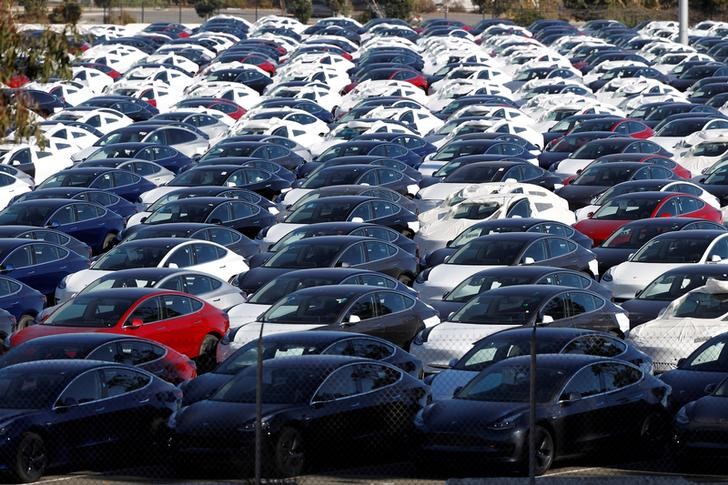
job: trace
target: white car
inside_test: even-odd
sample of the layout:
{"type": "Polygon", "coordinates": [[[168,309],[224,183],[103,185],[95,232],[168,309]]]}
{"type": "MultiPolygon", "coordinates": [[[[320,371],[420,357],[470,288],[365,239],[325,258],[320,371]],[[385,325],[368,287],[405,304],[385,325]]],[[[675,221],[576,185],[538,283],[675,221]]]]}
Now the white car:
{"type": "MultiPolygon", "coordinates": [[[[695,174],[701,173],[704,169],[708,168],[728,154],[728,132],[723,132],[722,136],[713,136],[706,140],[698,142],[687,149],[677,154],[676,160],[684,167],[695,174]]],[[[702,135],[688,137],[691,142],[702,135]]]]}
{"type": "Polygon", "coordinates": [[[114,79],[105,73],[97,69],[89,67],[72,67],[72,79],[88,87],[96,95],[103,93],[105,89],[114,84],[114,79]]]}
{"type": "Polygon", "coordinates": [[[711,231],[697,231],[687,230],[668,232],[657,236],[645,243],[629,260],[612,267],[603,274],[601,281],[602,285],[611,290],[615,299],[622,300],[634,298],[636,293],[644,288],[655,278],[669,270],[687,264],[711,263],[716,264],[728,264],[728,234],[711,231]]]}
{"type": "Polygon", "coordinates": [[[0,209],[3,209],[8,206],[11,200],[18,195],[31,191],[31,188],[27,181],[4,172],[0,172],[0,209]]]}
{"type": "Polygon", "coordinates": [[[230,281],[239,274],[246,272],[249,268],[243,257],[218,244],[209,241],[181,238],[155,238],[151,239],[141,239],[125,242],[113,248],[98,259],[89,268],[66,276],[59,284],[54,294],[57,304],[66,301],[94,281],[103,276],[122,269],[153,267],[183,268],[209,274],[226,281],[230,281]]]}
{"type": "Polygon", "coordinates": [[[37,186],[47,178],[66,168],[70,167],[74,164],[70,158],[61,157],[51,152],[34,145],[28,144],[6,144],[0,146],[0,164],[10,165],[15,167],[26,166],[31,163],[35,169],[34,181],[37,186]]]}
{"type": "Polygon", "coordinates": [[[409,127],[419,135],[424,136],[435,130],[439,129],[445,122],[426,109],[401,108],[383,107],[379,107],[370,111],[367,115],[368,118],[383,119],[390,119],[402,122],[409,127]]]}
{"type": "Polygon", "coordinates": [[[127,126],[133,122],[132,119],[116,110],[108,108],[84,109],[75,109],[71,108],[58,113],[49,119],[68,120],[76,121],[92,126],[100,131],[101,133],[106,134],[117,129],[127,126]]]}
{"type": "Polygon", "coordinates": [[[414,132],[406,127],[401,123],[378,120],[373,121],[368,119],[363,119],[337,124],[319,143],[309,144],[312,156],[318,156],[332,146],[349,141],[356,137],[366,134],[381,133],[389,133],[414,134],[414,132]]]}
{"type": "Polygon", "coordinates": [[[704,286],[691,291],[674,301],[655,319],[640,325],[629,331],[627,336],[628,340],[652,358],[656,371],[667,371],[675,368],[679,359],[686,357],[706,341],[717,335],[728,332],[728,284],[724,281],[709,278],[704,286]]]}
{"type": "Polygon", "coordinates": [[[99,137],[93,133],[81,127],[67,125],[59,122],[54,124],[51,119],[51,123],[47,122],[39,125],[45,139],[54,139],[58,143],[66,143],[78,150],[91,146],[97,141],[99,137]]]}
{"type": "Polygon", "coordinates": [[[728,120],[719,118],[710,120],[706,122],[691,123],[689,118],[674,120],[664,125],[661,129],[657,130],[654,136],[649,139],[669,151],[674,151],[683,147],[687,148],[700,141],[714,138],[722,133],[728,133],[728,120]]]}
{"type": "MultiPolygon", "coordinates": [[[[292,108],[263,108],[249,113],[238,121],[230,130],[234,132],[237,126],[248,123],[252,120],[259,121],[269,120],[275,118],[281,120],[289,120],[299,124],[302,129],[305,129],[307,134],[318,137],[325,136],[330,130],[327,124],[318,118],[303,110],[292,108]]],[[[308,145],[314,143],[305,143],[308,145]]]]}

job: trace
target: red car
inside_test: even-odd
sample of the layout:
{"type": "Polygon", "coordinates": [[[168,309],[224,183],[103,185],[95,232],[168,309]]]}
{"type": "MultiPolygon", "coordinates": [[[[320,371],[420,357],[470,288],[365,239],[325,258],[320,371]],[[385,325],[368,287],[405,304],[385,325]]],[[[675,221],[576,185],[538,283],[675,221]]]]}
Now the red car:
{"type": "Polygon", "coordinates": [[[195,98],[188,98],[181,101],[175,105],[178,108],[195,108],[202,107],[217,110],[226,114],[235,120],[239,120],[247,111],[236,103],[227,99],[222,98],[200,97],[195,98]]]}
{"type": "Polygon", "coordinates": [[[175,385],[194,379],[197,375],[196,366],[191,359],[168,347],[153,341],[142,338],[104,333],[87,332],[52,335],[36,338],[13,348],[0,358],[0,367],[38,360],[67,359],[80,359],[99,360],[137,366],[175,385]]]}
{"type": "Polygon", "coordinates": [[[260,55],[253,55],[249,54],[247,55],[243,55],[239,60],[239,62],[246,64],[254,65],[265,71],[271,75],[271,76],[275,74],[277,66],[270,60],[260,55]]]}
{"type": "MultiPolygon", "coordinates": [[[[600,157],[589,164],[587,168],[597,164],[623,162],[636,162],[657,165],[670,170],[674,175],[683,179],[689,179],[693,176],[690,171],[670,158],[666,156],[655,154],[633,153],[620,153],[607,155],[600,157]]],[[[566,178],[562,183],[566,185],[570,184],[574,179],[586,169],[578,170],[576,175],[572,175],[566,178]]]]}
{"type": "Polygon", "coordinates": [[[197,361],[201,370],[208,370],[214,364],[217,343],[229,328],[229,320],[225,313],[200,299],[184,293],[147,288],[114,288],[79,295],[62,305],[41,324],[29,326],[11,336],[11,347],[42,336],[69,333],[92,332],[110,333],[147,338],[165,345],[197,361]]]}
{"type": "Polygon", "coordinates": [[[579,221],[572,225],[575,229],[588,236],[594,241],[594,246],[599,246],[613,233],[627,223],[634,220],[658,217],[688,217],[704,219],[722,224],[722,216],[721,212],[697,197],[688,194],[657,192],[641,192],[621,195],[616,197],[598,209],[590,218],[579,221]]]}
{"type": "Polygon", "coordinates": [[[408,82],[421,89],[426,92],[428,88],[428,82],[426,77],[421,73],[413,69],[380,68],[374,70],[348,85],[343,88],[342,93],[346,94],[355,88],[361,82],[368,80],[399,80],[408,82]]]}
{"type": "Polygon", "coordinates": [[[649,138],[654,135],[654,130],[643,122],[637,119],[615,119],[607,117],[603,119],[589,119],[577,124],[568,134],[598,131],[610,132],[618,134],[622,136],[628,136],[632,138],[645,139],[649,138]]]}

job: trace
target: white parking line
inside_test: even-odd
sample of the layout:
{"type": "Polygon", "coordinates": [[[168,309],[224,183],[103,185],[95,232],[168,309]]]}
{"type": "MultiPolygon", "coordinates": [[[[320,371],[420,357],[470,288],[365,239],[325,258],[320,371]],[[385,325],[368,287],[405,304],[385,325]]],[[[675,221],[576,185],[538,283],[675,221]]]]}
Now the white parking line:
{"type": "Polygon", "coordinates": [[[590,467],[585,467],[587,468],[582,468],[570,470],[559,471],[551,473],[546,474],[541,476],[535,478],[544,478],[562,475],[578,473],[589,471],[599,470],[598,468],[590,467]]]}
{"type": "Polygon", "coordinates": [[[83,476],[69,476],[65,477],[62,477],[44,480],[38,481],[33,483],[40,484],[47,483],[51,483],[65,481],[74,479],[83,478],[83,476]]]}

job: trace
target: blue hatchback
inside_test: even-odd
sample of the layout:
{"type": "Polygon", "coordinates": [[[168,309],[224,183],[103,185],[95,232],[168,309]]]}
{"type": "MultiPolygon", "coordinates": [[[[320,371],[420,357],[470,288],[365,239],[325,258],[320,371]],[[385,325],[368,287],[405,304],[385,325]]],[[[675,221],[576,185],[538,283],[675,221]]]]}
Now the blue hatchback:
{"type": "Polygon", "coordinates": [[[46,297],[38,291],[15,279],[8,277],[0,276],[0,308],[5,310],[14,316],[17,322],[17,327],[13,330],[19,330],[29,325],[33,324],[36,318],[42,311],[46,302],[46,297]]]}
{"type": "Polygon", "coordinates": [[[125,143],[116,143],[105,145],[92,153],[84,160],[88,161],[115,158],[131,158],[152,161],[175,173],[181,172],[193,166],[194,162],[191,158],[185,155],[174,148],[163,144],[142,142],[129,142],[125,143]]]}
{"type": "Polygon", "coordinates": [[[53,295],[58,284],[66,275],[88,268],[89,264],[89,259],[75,252],[63,247],[43,241],[13,238],[0,239],[0,272],[3,276],[13,278],[27,285],[45,295],[53,295]]]}
{"type": "Polygon", "coordinates": [[[117,214],[97,204],[69,199],[41,199],[20,202],[13,204],[0,212],[0,225],[27,225],[57,229],[88,244],[96,254],[108,249],[116,243],[124,225],[124,219],[117,214]]]}
{"type": "Polygon", "coordinates": [[[91,189],[83,187],[54,187],[56,188],[38,189],[20,195],[13,199],[13,203],[30,200],[57,198],[81,200],[91,202],[102,206],[126,219],[137,212],[136,205],[121,197],[108,191],[99,189],[91,189]]]}
{"type": "Polygon", "coordinates": [[[81,187],[92,188],[109,191],[134,203],[139,197],[143,193],[156,188],[155,184],[138,175],[125,170],[99,167],[88,167],[86,168],[72,168],[63,170],[48,178],[36,188],[41,189],[63,187],[81,187]]]}

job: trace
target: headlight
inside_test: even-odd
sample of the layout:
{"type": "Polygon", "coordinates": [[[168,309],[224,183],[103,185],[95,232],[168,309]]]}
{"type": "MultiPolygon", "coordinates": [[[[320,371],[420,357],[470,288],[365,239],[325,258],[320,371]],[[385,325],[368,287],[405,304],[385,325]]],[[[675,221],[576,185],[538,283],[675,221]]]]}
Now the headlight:
{"type": "Polygon", "coordinates": [[[675,417],[675,421],[680,424],[688,424],[689,422],[689,418],[687,413],[686,406],[683,406],[678,412],[675,417]]]}
{"type": "Polygon", "coordinates": [[[613,281],[612,270],[612,267],[603,274],[601,281],[605,282],[609,282],[613,281]]]}
{"type": "Polygon", "coordinates": [[[515,428],[517,424],[517,421],[521,418],[523,414],[519,412],[519,414],[508,416],[500,419],[486,426],[488,429],[501,431],[502,430],[509,430],[515,428]]]}

